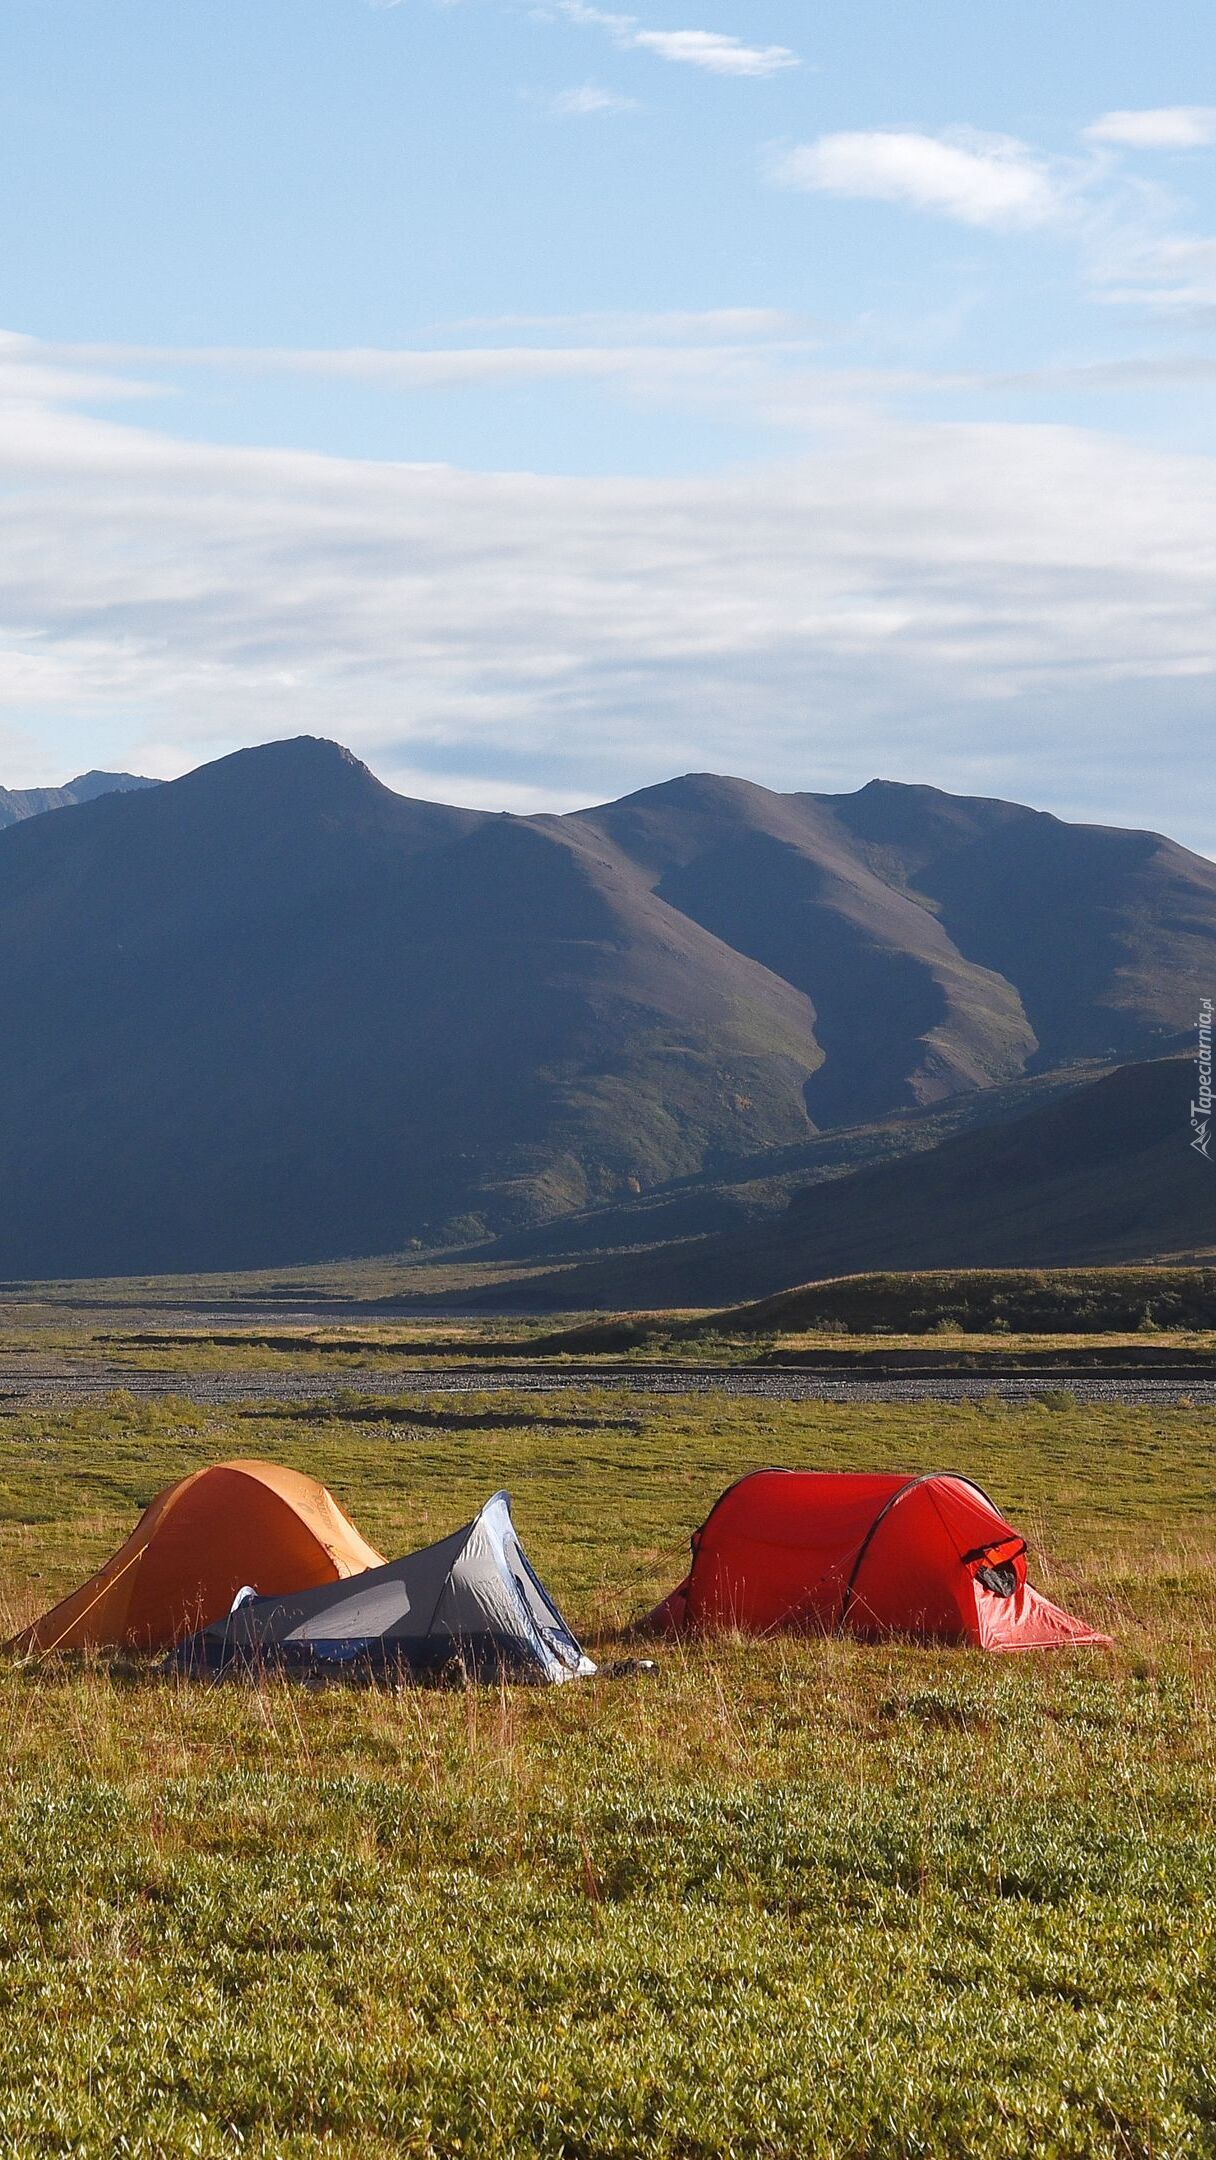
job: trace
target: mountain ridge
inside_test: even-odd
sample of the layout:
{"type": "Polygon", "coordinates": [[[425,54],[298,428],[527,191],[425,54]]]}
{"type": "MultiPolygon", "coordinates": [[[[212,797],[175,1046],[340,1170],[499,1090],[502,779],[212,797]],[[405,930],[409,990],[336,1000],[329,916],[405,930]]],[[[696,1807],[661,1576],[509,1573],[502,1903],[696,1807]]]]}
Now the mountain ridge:
{"type": "Polygon", "coordinates": [[[142,776],[91,770],[58,787],[11,790],[0,787],[0,831],[34,816],[91,802],[109,793],[142,791],[162,784],[142,776]]]}
{"type": "Polygon", "coordinates": [[[462,809],[396,795],[342,746],[308,736],[240,751],[182,778],[13,824],[0,842],[0,1004],[9,1022],[0,1054],[0,1273],[32,1276],[274,1264],[492,1237],[903,1111],[918,1111],[1089,1061],[1152,1056],[1189,1024],[1200,987],[1216,973],[1216,867],[1159,836],[1068,824],[1024,807],[877,781],[848,796],[782,795],[730,777],[691,774],[581,812],[527,816],[462,809]]]}

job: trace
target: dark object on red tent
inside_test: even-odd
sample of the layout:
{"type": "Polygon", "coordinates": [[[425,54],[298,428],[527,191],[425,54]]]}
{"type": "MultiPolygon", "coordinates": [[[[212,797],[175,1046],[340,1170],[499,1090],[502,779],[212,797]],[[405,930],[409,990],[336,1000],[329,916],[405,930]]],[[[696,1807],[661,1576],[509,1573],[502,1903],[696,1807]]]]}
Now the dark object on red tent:
{"type": "Polygon", "coordinates": [[[652,1612],[644,1626],[676,1634],[709,1633],[734,1628],[753,1634],[787,1630],[851,1634],[869,1640],[901,1635],[998,1651],[1086,1645],[1111,1647],[1111,1640],[1054,1606],[1026,1582],[1026,1544],[974,1482],[951,1473],[920,1476],[767,1470],[745,1476],[722,1495],[693,1539],[689,1576],[652,1612]]]}

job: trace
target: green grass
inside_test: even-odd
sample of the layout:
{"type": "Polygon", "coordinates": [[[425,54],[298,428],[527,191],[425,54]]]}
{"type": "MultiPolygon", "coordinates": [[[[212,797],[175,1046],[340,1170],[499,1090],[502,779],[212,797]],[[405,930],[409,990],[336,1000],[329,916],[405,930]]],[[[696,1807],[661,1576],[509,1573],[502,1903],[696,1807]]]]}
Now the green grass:
{"type": "Polygon", "coordinates": [[[10,1622],[37,1611],[113,1547],[158,1484],[232,1452],[267,1454],[325,1477],[368,1535],[391,1552],[442,1534],[503,1483],[530,1553],[580,1630],[605,1644],[683,1569],[688,1534],[726,1480],[758,1462],[964,1468],[1033,1536],[1045,1586],[1120,1637],[1116,1654],[1016,1659],[818,1640],[660,1650],[658,1676],[542,1691],[368,1693],[174,1684],[130,1661],[0,1669],[6,1804],[0,1814],[0,2154],[96,2156],[540,2156],[550,2160],[882,2160],[1210,2156],[1216,2149],[1216,1425],[1207,1413],[985,1405],[869,1407],[618,1398],[604,1392],[568,1399],[466,1397],[247,1416],[172,1403],[0,1417],[0,1552],[10,1622]]]}

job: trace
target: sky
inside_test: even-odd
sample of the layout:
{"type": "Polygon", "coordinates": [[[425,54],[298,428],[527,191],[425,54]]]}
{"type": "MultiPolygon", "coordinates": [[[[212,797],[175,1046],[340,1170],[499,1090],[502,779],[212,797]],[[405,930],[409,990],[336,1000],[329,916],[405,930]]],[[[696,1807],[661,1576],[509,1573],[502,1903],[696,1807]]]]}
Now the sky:
{"type": "Polygon", "coordinates": [[[50,785],[92,766],[172,776],[243,745],[307,732],[342,740],[403,792],[497,809],[566,809],[690,770],[730,771],[779,789],[846,790],[879,776],[1022,800],[1073,818],[1153,826],[1216,855],[1216,22],[1207,0],[849,0],[633,0],[632,10],[547,0],[0,0],[0,785],[50,785]]]}

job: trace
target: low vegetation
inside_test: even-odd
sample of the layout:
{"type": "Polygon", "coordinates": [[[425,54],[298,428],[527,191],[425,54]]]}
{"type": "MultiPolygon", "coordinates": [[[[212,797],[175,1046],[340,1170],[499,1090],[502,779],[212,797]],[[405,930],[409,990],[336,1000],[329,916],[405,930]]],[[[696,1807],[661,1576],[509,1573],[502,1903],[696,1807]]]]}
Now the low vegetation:
{"type": "Polygon", "coordinates": [[[1212,1329],[1216,1324],[1216,1269],[1210,1267],[1145,1265],[1083,1269],[982,1269],[857,1275],[809,1284],[714,1318],[738,1332],[817,1326],[913,1334],[948,1325],[965,1332],[988,1333],[1001,1328],[1025,1334],[1104,1333],[1134,1330],[1212,1329]]]}
{"type": "Polygon", "coordinates": [[[577,2160],[886,2160],[1210,2156],[1216,2139],[1216,1613],[1212,1544],[1216,1428],[1197,1411],[995,1405],[862,1408],[587,1394],[552,1401],[486,1396],[215,1413],[176,1401],[0,1416],[0,1551],[10,1624],[38,1610],[111,1550],[156,1487],[200,1462],[243,1451],[284,1459],[327,1479],[382,1550],[401,1550],[451,1528],[498,1484],[509,1485],[530,1555],[606,1664],[623,1651],[618,1632],[682,1571],[689,1531],[727,1480],[757,1462],[967,1468],[1036,1542],[1040,1579],[1120,1638],[1116,1654],[1018,1660],[825,1640],[658,1650],[658,1672],[545,1692],[325,1691],[174,1684],[137,1660],[0,1668],[6,1806],[0,1821],[0,2151],[18,2156],[317,2156],[577,2160]]]}
{"type": "Polygon", "coordinates": [[[1193,1349],[1209,1343],[1216,1332],[1216,1269],[1192,1266],[1145,1265],[1083,1269],[962,1269],[905,1273],[873,1272],[810,1282],[756,1302],[709,1312],[612,1314],[579,1319],[539,1340],[542,1349],[580,1355],[621,1354],[641,1350],[700,1357],[728,1346],[744,1357],[760,1343],[772,1350],[818,1338],[822,1344],[862,1337],[880,1348],[894,1340],[989,1338],[993,1351],[1009,1354],[1015,1338],[1032,1352],[1045,1350],[1049,1338],[1059,1347],[1083,1346],[1100,1337],[1104,1344],[1156,1348],[1171,1340],[1193,1349]]]}

